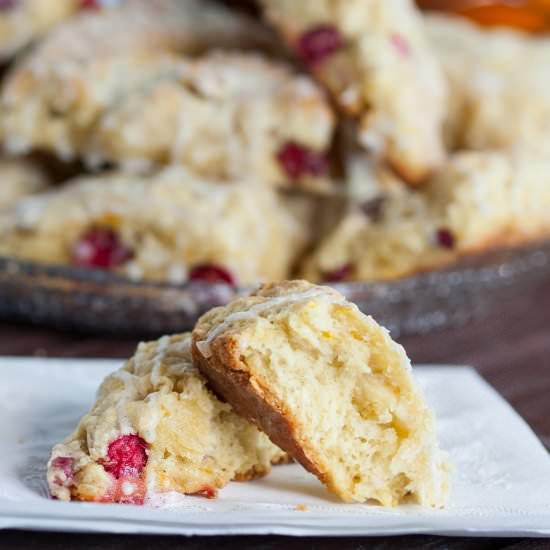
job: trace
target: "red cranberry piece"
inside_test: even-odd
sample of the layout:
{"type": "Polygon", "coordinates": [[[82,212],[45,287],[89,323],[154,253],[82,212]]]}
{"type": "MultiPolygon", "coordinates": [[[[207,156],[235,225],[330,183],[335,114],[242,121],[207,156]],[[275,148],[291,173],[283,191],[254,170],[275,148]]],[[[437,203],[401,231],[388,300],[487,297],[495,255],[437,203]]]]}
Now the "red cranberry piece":
{"type": "Polygon", "coordinates": [[[235,285],[235,279],[229,271],[219,266],[212,264],[202,264],[194,267],[189,274],[189,280],[196,281],[202,281],[210,283],[226,283],[230,285],[235,285]]]}
{"type": "Polygon", "coordinates": [[[281,148],[277,154],[277,160],[289,178],[297,180],[305,176],[324,176],[328,171],[328,162],[326,156],[321,153],[315,152],[295,142],[288,142],[281,148]]]}
{"type": "Polygon", "coordinates": [[[78,266],[85,267],[107,269],[121,265],[131,258],[133,255],[132,251],[122,243],[118,235],[114,230],[107,228],[95,227],[87,231],[74,245],[72,251],[73,263],[78,266]]]}
{"type": "Polygon", "coordinates": [[[60,456],[55,458],[51,463],[52,467],[63,472],[67,479],[70,479],[73,475],[74,459],[70,457],[64,457],[60,456]]]}
{"type": "Polygon", "coordinates": [[[337,28],[332,25],[327,24],[318,26],[302,34],[298,40],[297,47],[298,53],[308,65],[313,66],[317,65],[325,61],[329,57],[344,46],[344,41],[343,37],[337,28]]]}
{"type": "Polygon", "coordinates": [[[0,11],[9,11],[13,9],[18,5],[19,1],[17,0],[0,0],[0,11]]]}
{"type": "Polygon", "coordinates": [[[448,249],[453,249],[455,244],[455,240],[454,236],[450,230],[443,228],[439,228],[436,233],[436,239],[438,244],[442,247],[448,249]]]}
{"type": "Polygon", "coordinates": [[[324,280],[327,282],[341,282],[346,280],[353,273],[354,269],[352,264],[346,264],[346,265],[324,274],[324,280]]]}
{"type": "Polygon", "coordinates": [[[409,42],[400,34],[395,33],[390,35],[390,41],[393,46],[401,56],[406,57],[410,56],[411,52],[411,48],[409,42]]]}
{"type": "Polygon", "coordinates": [[[117,479],[124,477],[134,477],[141,473],[147,463],[147,450],[148,446],[144,439],[135,434],[121,436],[110,443],[107,454],[109,459],[104,461],[103,465],[106,471],[111,474],[117,479]]]}

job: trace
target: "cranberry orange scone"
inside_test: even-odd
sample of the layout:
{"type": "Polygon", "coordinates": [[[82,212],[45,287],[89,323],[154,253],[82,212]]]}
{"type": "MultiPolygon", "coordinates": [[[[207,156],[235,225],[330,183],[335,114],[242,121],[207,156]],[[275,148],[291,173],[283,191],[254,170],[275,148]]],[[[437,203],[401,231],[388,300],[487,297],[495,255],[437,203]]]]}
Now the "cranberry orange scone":
{"type": "Polygon", "coordinates": [[[265,285],[249,297],[239,298],[225,307],[215,308],[200,318],[193,332],[193,355],[198,366],[215,390],[232,404],[237,412],[256,423],[271,439],[323,482],[343,500],[360,502],[375,501],[385,506],[393,506],[407,500],[430,506],[444,506],[448,489],[448,462],[438,446],[433,418],[413,378],[409,361],[402,347],[392,341],[387,331],[334,290],[302,281],[291,281],[265,285]]]}
{"type": "Polygon", "coordinates": [[[0,157],[0,208],[5,208],[10,206],[23,197],[36,193],[45,189],[49,184],[49,178],[36,164],[27,159],[0,157]]]}
{"type": "Polygon", "coordinates": [[[0,4],[0,60],[5,60],[41,36],[52,27],[74,13],[84,2],[80,0],[3,0],[0,4]]]}
{"type": "Polygon", "coordinates": [[[291,46],[330,90],[339,106],[360,121],[360,141],[371,150],[387,160],[410,183],[421,183],[443,160],[442,125],[445,111],[446,97],[445,80],[425,39],[420,17],[411,0],[261,0],[268,19],[279,28],[291,46]]]}
{"type": "Polygon", "coordinates": [[[51,494],[58,499],[141,504],[154,498],[155,494],[171,491],[215,497],[218,490],[234,479],[242,481],[267,474],[272,464],[287,461],[288,457],[251,424],[236,414],[229,404],[221,401],[209,390],[205,381],[192,363],[190,334],[163,337],[158,341],[140,344],[135,354],[124,367],[107,377],[100,387],[96,403],[68,439],[54,447],[48,466],[48,482],[51,494]]]}
{"type": "Polygon", "coordinates": [[[266,42],[261,28],[244,16],[236,15],[221,6],[201,0],[126,0],[108,10],[87,10],[56,28],[12,69],[4,84],[1,98],[3,139],[8,150],[15,153],[26,152],[31,149],[47,149],[64,158],[73,158],[79,154],[83,143],[104,109],[117,102],[123,102],[126,92],[174,72],[174,51],[196,54],[210,47],[249,47],[266,42]]]}
{"type": "Polygon", "coordinates": [[[550,159],[529,154],[510,154],[499,152],[469,152],[455,155],[443,169],[420,191],[410,191],[397,181],[393,187],[387,185],[385,194],[376,199],[355,206],[305,263],[301,275],[313,281],[374,280],[394,279],[445,266],[465,255],[497,247],[521,244],[550,235],[550,220],[547,213],[547,206],[550,202],[550,189],[547,183],[550,176],[550,159]]]}
{"type": "Polygon", "coordinates": [[[180,283],[189,280],[201,279],[237,284],[250,284],[260,280],[285,278],[297,254],[301,252],[306,237],[300,220],[285,209],[274,191],[253,181],[226,183],[201,179],[179,167],[171,167],[153,176],[143,177],[122,173],[115,173],[94,177],[84,177],[68,183],[59,189],[26,198],[0,213],[0,254],[53,264],[71,264],[84,267],[114,270],[135,279],[142,278],[180,283]]]}
{"type": "Polygon", "coordinates": [[[331,189],[327,151],[330,147],[334,125],[333,114],[323,93],[308,77],[296,75],[290,68],[257,55],[215,52],[194,60],[184,59],[174,63],[172,74],[165,73],[142,86],[128,92],[125,100],[115,102],[108,107],[92,133],[89,145],[84,147],[83,155],[93,162],[106,160],[131,167],[143,164],[181,163],[199,173],[214,177],[224,177],[252,173],[259,179],[285,186],[327,190],[331,189]]]}
{"type": "Polygon", "coordinates": [[[449,81],[450,107],[446,128],[447,140],[450,148],[479,150],[496,149],[525,149],[546,155],[550,155],[550,81],[548,70],[550,63],[550,39],[542,36],[536,37],[511,30],[492,30],[482,29],[460,18],[440,16],[429,16],[425,23],[426,30],[449,81]]]}

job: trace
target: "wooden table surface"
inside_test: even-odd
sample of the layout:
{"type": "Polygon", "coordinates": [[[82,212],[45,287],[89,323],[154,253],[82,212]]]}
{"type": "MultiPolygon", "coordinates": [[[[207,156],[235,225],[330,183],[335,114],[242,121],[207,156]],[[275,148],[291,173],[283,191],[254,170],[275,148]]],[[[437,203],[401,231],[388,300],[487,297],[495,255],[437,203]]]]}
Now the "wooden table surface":
{"type": "MultiPolygon", "coordinates": [[[[544,285],[508,302],[485,318],[462,327],[417,337],[405,337],[401,340],[414,362],[448,363],[473,365],[516,409],[527,421],[547,446],[550,442],[550,280],[544,285]]],[[[154,537],[41,533],[18,531],[2,531],[0,535],[0,548],[28,550],[38,548],[45,550],[66,548],[85,549],[114,549],[132,548],[161,550],[178,548],[193,549],[227,549],[260,548],[264,550],[279,549],[350,549],[361,550],[369,548],[392,549],[396,548],[465,549],[529,549],[550,548],[550,542],[534,539],[477,539],[469,538],[417,537],[325,539],[274,537],[224,537],[206,538],[154,537]]],[[[41,355],[75,357],[128,357],[132,352],[137,340],[94,337],[62,333],[4,322],[0,324],[0,355],[41,355]]]]}

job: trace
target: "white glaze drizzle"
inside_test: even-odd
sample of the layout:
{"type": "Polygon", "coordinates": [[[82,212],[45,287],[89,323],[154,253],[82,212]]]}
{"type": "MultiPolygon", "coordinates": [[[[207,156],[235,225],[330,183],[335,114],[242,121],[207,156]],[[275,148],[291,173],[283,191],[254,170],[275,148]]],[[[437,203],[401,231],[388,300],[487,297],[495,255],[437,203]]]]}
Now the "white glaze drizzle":
{"type": "MultiPolygon", "coordinates": [[[[111,376],[122,381],[124,385],[124,389],[116,406],[117,421],[122,434],[134,433],[136,429],[133,425],[128,416],[126,410],[127,403],[132,399],[131,391],[131,387],[136,384],[136,380],[140,377],[124,369],[121,369],[111,375],[111,376]]],[[[156,428],[160,419],[160,415],[158,409],[158,391],[147,396],[146,401],[148,405],[148,420],[146,426],[142,428],[141,434],[148,443],[154,442],[156,435],[156,428]]],[[[156,389],[160,385],[162,368],[171,340],[170,336],[164,336],[159,341],[153,360],[153,364],[150,375],[151,385],[156,389]]],[[[146,348],[146,344],[141,343],[138,347],[134,360],[134,366],[136,370],[146,361],[141,357],[146,348]]],[[[190,347],[190,337],[175,348],[177,351],[186,352],[190,347]]]]}
{"type": "Polygon", "coordinates": [[[153,362],[153,366],[151,372],[151,382],[153,386],[157,386],[160,384],[161,372],[162,366],[165,358],[166,352],[170,343],[170,336],[163,336],[158,342],[158,346],[153,362]]]}
{"type": "Polygon", "coordinates": [[[321,299],[327,303],[344,305],[350,307],[355,307],[353,303],[347,302],[342,296],[330,294],[323,288],[315,287],[305,291],[269,298],[262,302],[252,305],[249,309],[232,313],[225,318],[223,322],[218,325],[211,328],[204,340],[197,343],[197,347],[203,356],[207,358],[211,356],[210,343],[233,323],[241,320],[252,319],[259,317],[261,313],[277,305],[286,304],[290,305],[314,299],[321,299]]]}
{"type": "Polygon", "coordinates": [[[148,443],[153,443],[156,438],[156,429],[161,417],[158,402],[160,396],[159,392],[154,392],[156,393],[149,394],[146,398],[148,412],[147,421],[142,427],[142,434],[141,434],[148,443]]]}
{"type": "Polygon", "coordinates": [[[134,429],[132,423],[131,423],[126,411],[126,406],[128,399],[124,398],[116,405],[116,409],[117,419],[119,427],[121,434],[129,434],[134,433],[134,429]]]}
{"type": "Polygon", "coordinates": [[[119,401],[116,406],[117,421],[119,426],[120,431],[123,435],[135,432],[126,411],[126,405],[130,398],[130,389],[135,376],[124,369],[120,369],[110,376],[119,380],[123,383],[124,387],[122,394],[119,401]]]}

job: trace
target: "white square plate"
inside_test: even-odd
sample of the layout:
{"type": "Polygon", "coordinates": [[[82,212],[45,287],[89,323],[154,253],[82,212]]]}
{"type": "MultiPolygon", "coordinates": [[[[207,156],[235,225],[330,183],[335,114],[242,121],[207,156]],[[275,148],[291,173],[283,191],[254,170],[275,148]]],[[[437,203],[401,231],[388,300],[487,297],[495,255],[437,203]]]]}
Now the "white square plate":
{"type": "Polygon", "coordinates": [[[373,506],[342,504],[332,497],[316,479],[297,465],[280,466],[264,479],[247,483],[232,483],[221,492],[218,500],[167,495],[158,507],[57,502],[47,498],[45,468],[51,446],[68,434],[91,403],[100,380],[122,362],[116,361],[0,358],[0,527],[46,530],[204,535],[208,534],[363,535],[420,533],[458,535],[550,536],[550,458],[536,437],[512,408],[471,369],[458,367],[422,367],[415,370],[429,402],[436,412],[442,445],[449,452],[456,467],[450,504],[445,510],[428,510],[412,505],[389,510],[373,506]]]}

